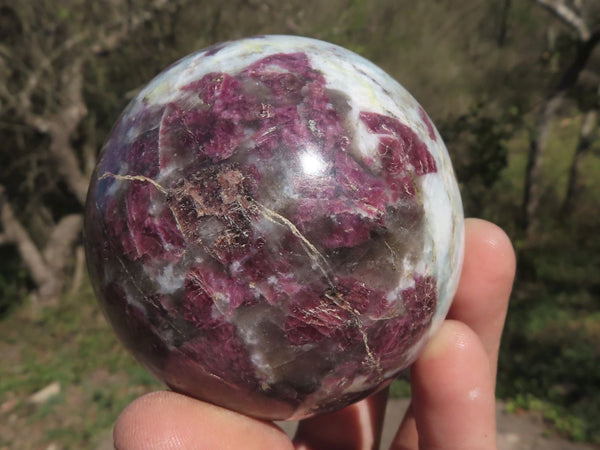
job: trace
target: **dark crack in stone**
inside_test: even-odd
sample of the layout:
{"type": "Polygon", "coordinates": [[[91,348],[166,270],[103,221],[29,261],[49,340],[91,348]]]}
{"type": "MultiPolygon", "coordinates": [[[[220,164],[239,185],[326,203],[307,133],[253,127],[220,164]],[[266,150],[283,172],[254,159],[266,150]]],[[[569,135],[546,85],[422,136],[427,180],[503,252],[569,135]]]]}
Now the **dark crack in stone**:
{"type": "Polygon", "coordinates": [[[443,318],[456,285],[462,254],[462,209],[448,156],[425,112],[399,85],[365,60],[338,47],[310,39],[269,36],[215,46],[181,61],[157,77],[127,108],[106,143],[91,184],[86,214],[86,246],[91,278],[101,305],[123,342],[143,364],[175,390],[264,419],[297,418],[340,408],[373,392],[412,362],[433,327],[443,318]],[[446,232],[443,223],[454,224],[446,232]]]}

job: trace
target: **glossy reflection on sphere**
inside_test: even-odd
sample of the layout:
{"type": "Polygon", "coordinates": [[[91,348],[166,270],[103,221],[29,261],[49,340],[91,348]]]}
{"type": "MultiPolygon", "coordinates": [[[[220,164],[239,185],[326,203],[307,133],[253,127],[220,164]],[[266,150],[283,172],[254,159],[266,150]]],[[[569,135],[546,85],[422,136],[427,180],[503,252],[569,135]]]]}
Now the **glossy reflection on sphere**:
{"type": "Polygon", "coordinates": [[[105,145],[91,183],[86,214],[86,247],[90,273],[100,304],[121,339],[139,361],[174,390],[264,419],[300,418],[340,408],[375,391],[413,362],[424,343],[444,318],[457,286],[463,254],[463,218],[460,197],[447,151],[430,119],[412,96],[382,70],[350,51],[321,41],[291,36],[266,36],[230,42],[195,53],[174,64],[148,84],[124,111],[105,145]]]}

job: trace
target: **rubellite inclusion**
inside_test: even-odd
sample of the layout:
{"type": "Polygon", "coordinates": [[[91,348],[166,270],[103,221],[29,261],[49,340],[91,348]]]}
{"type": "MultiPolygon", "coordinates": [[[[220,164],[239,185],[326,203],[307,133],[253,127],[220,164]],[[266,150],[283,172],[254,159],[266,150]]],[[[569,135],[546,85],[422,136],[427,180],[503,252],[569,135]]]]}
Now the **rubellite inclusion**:
{"type": "Polygon", "coordinates": [[[404,88],[372,63],[341,47],[312,39],[287,36],[265,36],[224,43],[183,58],[151,81],[128,106],[115,126],[101,154],[90,188],[86,213],[86,248],[90,275],[101,306],[121,339],[138,360],[173,390],[263,419],[296,419],[341,408],[376,391],[413,362],[424,343],[444,319],[457,285],[463,254],[463,216],[459,192],[446,148],[427,114],[404,88]]]}

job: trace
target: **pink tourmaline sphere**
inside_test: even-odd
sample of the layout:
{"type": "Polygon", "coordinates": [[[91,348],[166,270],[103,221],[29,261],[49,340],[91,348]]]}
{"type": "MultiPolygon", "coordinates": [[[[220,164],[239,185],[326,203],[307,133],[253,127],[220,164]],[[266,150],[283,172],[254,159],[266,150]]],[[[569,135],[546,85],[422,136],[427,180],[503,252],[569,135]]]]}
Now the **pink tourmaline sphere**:
{"type": "Polygon", "coordinates": [[[339,409],[376,391],[414,361],[424,343],[444,318],[456,289],[463,256],[463,216],[459,192],[446,148],[426,113],[406,90],[376,66],[348,50],[321,41],[291,36],[265,36],[225,43],[188,56],[158,75],[123,112],[103,150],[90,187],[86,216],[86,246],[90,274],[100,304],[121,339],[137,359],[173,390],[263,419],[295,419],[339,409]]]}

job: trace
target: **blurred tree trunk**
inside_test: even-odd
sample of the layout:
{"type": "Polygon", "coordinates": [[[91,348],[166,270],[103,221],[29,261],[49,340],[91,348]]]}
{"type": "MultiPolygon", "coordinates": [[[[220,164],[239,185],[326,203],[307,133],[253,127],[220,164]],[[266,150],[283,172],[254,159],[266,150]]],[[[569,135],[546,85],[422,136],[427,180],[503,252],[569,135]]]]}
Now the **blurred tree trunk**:
{"type": "MultiPolygon", "coordinates": [[[[71,143],[77,129],[86,115],[87,110],[83,96],[83,57],[78,57],[67,67],[61,75],[61,85],[63,89],[58,94],[62,106],[52,113],[42,115],[34,113],[32,103],[26,92],[21,92],[20,100],[17,104],[17,110],[28,126],[49,137],[49,143],[48,148],[51,155],[56,160],[59,174],[66,184],[71,192],[82,206],[85,204],[88,183],[90,174],[84,173],[78,160],[77,153],[71,143]]],[[[84,168],[90,164],[83,164],[84,168]]]]}
{"type": "Polygon", "coordinates": [[[561,210],[563,216],[569,216],[573,211],[579,189],[579,175],[584,157],[588,152],[594,140],[598,116],[597,110],[590,110],[585,113],[581,124],[577,146],[570,167],[565,198],[561,210]]]}
{"type": "Polygon", "coordinates": [[[600,40],[600,24],[596,24],[593,31],[586,22],[586,18],[582,17],[565,2],[560,0],[536,0],[539,4],[548,10],[575,31],[577,39],[574,57],[562,74],[558,82],[539,109],[538,116],[535,127],[530,136],[530,144],[526,168],[523,202],[523,224],[527,238],[533,237],[537,230],[537,214],[542,194],[542,183],[541,170],[549,133],[551,129],[553,120],[564,101],[569,91],[576,84],[581,73],[585,68],[594,49],[600,40]]]}
{"type": "Polygon", "coordinates": [[[71,250],[79,236],[82,224],[82,216],[77,214],[68,215],[62,218],[54,228],[46,246],[40,250],[26,230],[17,219],[6,195],[4,187],[0,185],[0,221],[3,231],[0,235],[0,242],[7,244],[12,244],[16,246],[24,264],[34,282],[38,286],[36,298],[44,303],[55,303],[62,290],[65,277],[65,271],[71,260],[71,250]]]}
{"type": "Polygon", "coordinates": [[[502,6],[500,18],[500,22],[498,32],[497,41],[497,45],[502,48],[505,45],[508,32],[508,22],[511,6],[512,0],[504,0],[502,6]]]}
{"type": "Polygon", "coordinates": [[[30,183],[13,176],[13,183],[0,187],[0,245],[15,245],[25,267],[37,288],[36,296],[40,303],[54,302],[64,289],[66,270],[75,259],[75,247],[80,238],[83,222],[81,212],[84,208],[90,175],[94,166],[95,150],[90,152],[82,130],[88,111],[84,94],[86,65],[96,58],[105,56],[131,39],[134,32],[154,21],[159,14],[176,11],[189,0],[157,0],[135,4],[128,0],[106,1],[93,9],[69,1],[61,8],[53,2],[23,2],[0,10],[2,18],[18,23],[7,35],[6,45],[0,45],[0,112],[3,121],[13,127],[18,145],[14,154],[21,165],[35,167],[34,171],[25,169],[24,175],[30,183]],[[26,202],[37,202],[29,210],[27,221],[22,207],[17,209],[13,196],[22,191],[29,192],[26,202]],[[65,207],[60,215],[52,208],[58,197],[65,207]],[[43,237],[30,227],[31,223],[43,223],[43,237]],[[39,143],[39,147],[31,149],[22,137],[27,133],[31,141],[39,143]],[[14,180],[24,184],[15,187],[14,180]],[[49,201],[40,190],[48,193],[49,201]]]}
{"type": "Polygon", "coordinates": [[[537,225],[536,217],[542,193],[542,180],[541,171],[548,138],[556,114],[564,100],[565,92],[557,92],[545,101],[539,112],[535,127],[530,136],[529,150],[528,155],[525,176],[524,194],[523,203],[523,225],[528,237],[534,234],[537,225]]]}

